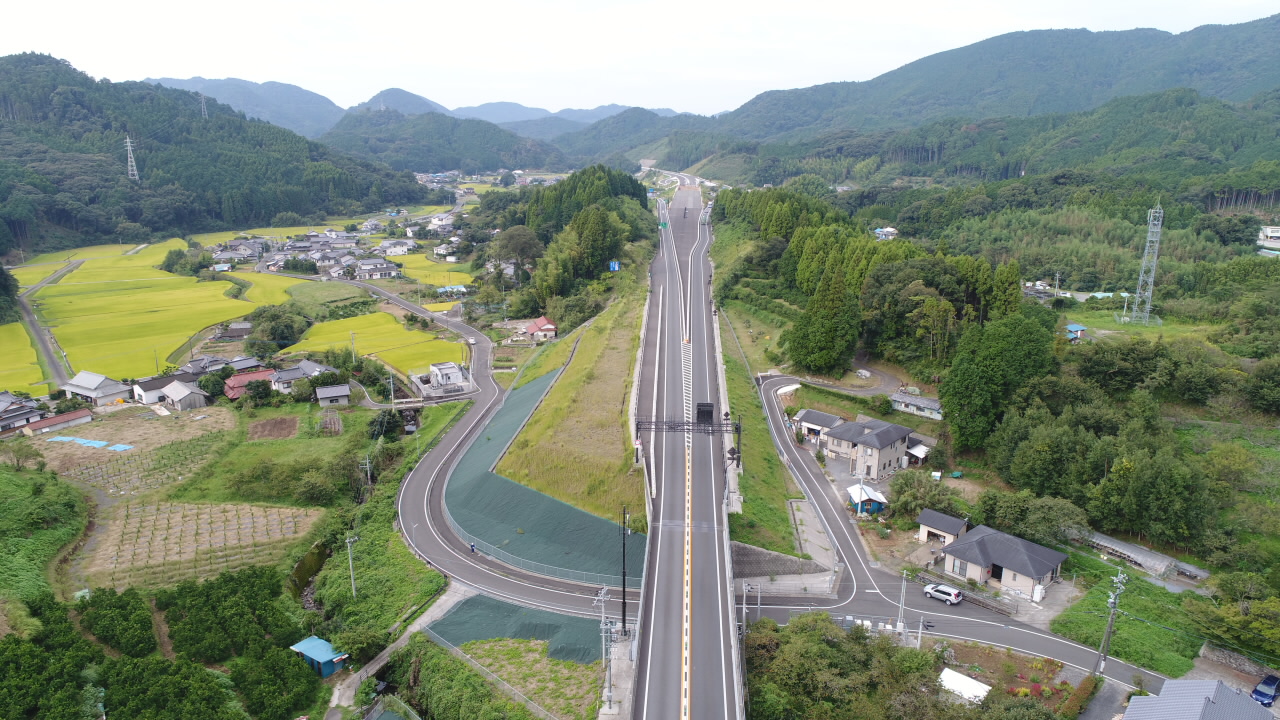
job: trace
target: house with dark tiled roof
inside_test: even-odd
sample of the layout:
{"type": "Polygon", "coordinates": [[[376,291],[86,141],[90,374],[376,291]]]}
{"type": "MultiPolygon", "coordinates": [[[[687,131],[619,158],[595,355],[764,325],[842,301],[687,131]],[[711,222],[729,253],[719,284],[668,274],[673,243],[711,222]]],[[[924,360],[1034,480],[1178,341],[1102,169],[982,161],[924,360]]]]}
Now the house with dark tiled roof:
{"type": "Polygon", "coordinates": [[[948,515],[932,509],[926,508],[921,511],[916,520],[919,525],[918,539],[922,543],[940,543],[947,546],[968,531],[968,521],[948,515]]]}
{"type": "Polygon", "coordinates": [[[1130,699],[1128,707],[1123,716],[1123,720],[1272,720],[1273,713],[1252,699],[1247,692],[1229,687],[1219,680],[1185,680],[1171,679],[1164,682],[1158,695],[1136,696],[1130,699]]]}
{"type": "Polygon", "coordinates": [[[861,421],[843,423],[825,432],[826,450],[829,457],[849,458],[851,474],[875,480],[892,470],[906,467],[911,432],[910,428],[880,420],[867,419],[861,421]]]}
{"type": "Polygon", "coordinates": [[[943,548],[941,557],[944,573],[1005,592],[1017,594],[1037,600],[1059,574],[1067,555],[1060,552],[994,529],[983,524],[964,534],[943,548]]]}
{"type": "Polygon", "coordinates": [[[797,412],[793,419],[795,423],[804,433],[808,437],[821,443],[825,433],[844,422],[842,418],[826,413],[806,408],[797,412]]]}
{"type": "Polygon", "coordinates": [[[0,391],[0,436],[18,431],[21,427],[38,421],[45,417],[46,412],[39,408],[39,402],[29,398],[22,398],[8,391],[0,391]]]}

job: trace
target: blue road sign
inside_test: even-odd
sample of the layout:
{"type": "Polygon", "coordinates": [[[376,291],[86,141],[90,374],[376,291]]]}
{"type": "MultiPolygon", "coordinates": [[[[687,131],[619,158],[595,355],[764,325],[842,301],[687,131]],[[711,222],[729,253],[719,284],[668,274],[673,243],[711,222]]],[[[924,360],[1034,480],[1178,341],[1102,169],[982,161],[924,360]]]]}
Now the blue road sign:
{"type": "Polygon", "coordinates": [[[620,270],[620,265],[619,261],[609,261],[609,271],[616,272],[620,270]]]}

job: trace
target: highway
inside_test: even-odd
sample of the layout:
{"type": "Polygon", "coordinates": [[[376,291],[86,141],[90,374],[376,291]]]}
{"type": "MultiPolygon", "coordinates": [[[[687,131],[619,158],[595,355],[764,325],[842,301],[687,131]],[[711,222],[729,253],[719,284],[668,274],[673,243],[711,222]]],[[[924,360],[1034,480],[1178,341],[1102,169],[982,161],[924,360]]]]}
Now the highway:
{"type": "MultiPolygon", "coordinates": [[[[637,669],[633,718],[661,720],[676,718],[740,718],[743,704],[735,664],[735,626],[729,578],[727,527],[723,504],[726,450],[717,434],[647,431],[640,437],[655,492],[649,524],[650,541],[637,669]]],[[[703,208],[696,178],[683,176],[670,208],[659,202],[659,219],[670,226],[661,232],[661,247],[651,266],[651,292],[638,395],[637,416],[689,422],[698,402],[714,402],[718,396],[711,322],[707,227],[698,222],[703,208]]]]}

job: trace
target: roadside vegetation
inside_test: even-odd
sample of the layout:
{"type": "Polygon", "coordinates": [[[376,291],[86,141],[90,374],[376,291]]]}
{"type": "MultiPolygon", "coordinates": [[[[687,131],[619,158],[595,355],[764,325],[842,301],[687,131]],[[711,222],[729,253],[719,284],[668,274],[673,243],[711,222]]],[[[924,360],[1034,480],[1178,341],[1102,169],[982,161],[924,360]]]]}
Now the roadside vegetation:
{"type": "Polygon", "coordinates": [[[533,720],[536,716],[521,704],[515,702],[489,684],[481,674],[445,649],[429,641],[424,634],[414,634],[407,645],[395,651],[385,672],[390,683],[395,686],[397,695],[421,716],[442,720],[466,720],[470,718],[500,717],[506,720],[533,720]]]}
{"type": "MultiPolygon", "coordinates": [[[[499,474],[603,518],[619,521],[623,504],[629,507],[635,529],[643,531],[647,524],[644,515],[644,472],[634,462],[627,417],[643,304],[642,295],[633,289],[620,297],[583,330],[572,359],[495,468],[499,474]]],[[[574,339],[564,338],[556,343],[571,348],[574,339]]]]}
{"type": "Polygon", "coordinates": [[[542,708],[565,720],[589,720],[597,716],[601,706],[602,663],[581,664],[570,660],[559,660],[548,657],[548,642],[544,640],[532,640],[500,638],[466,643],[460,649],[542,708]]]}
{"type": "Polygon", "coordinates": [[[9,465],[0,464],[0,505],[6,509],[0,513],[0,620],[11,630],[23,636],[29,636],[40,628],[40,623],[27,613],[24,604],[53,591],[45,571],[66,545],[71,543],[84,531],[88,516],[88,505],[79,491],[53,474],[35,470],[15,470],[9,465]]]}

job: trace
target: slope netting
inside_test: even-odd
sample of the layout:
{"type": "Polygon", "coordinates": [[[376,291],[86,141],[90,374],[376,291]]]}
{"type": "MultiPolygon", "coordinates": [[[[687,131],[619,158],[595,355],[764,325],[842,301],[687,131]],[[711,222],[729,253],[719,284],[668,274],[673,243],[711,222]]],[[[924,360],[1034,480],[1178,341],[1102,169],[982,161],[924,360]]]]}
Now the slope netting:
{"type": "Polygon", "coordinates": [[[526,608],[481,595],[468,598],[454,607],[446,616],[430,625],[429,629],[450,643],[459,647],[466,642],[502,638],[543,640],[548,642],[548,653],[550,658],[588,664],[601,660],[601,633],[599,620],[572,616],[526,608]]]}
{"type": "MultiPolygon", "coordinates": [[[[598,517],[491,472],[492,467],[530,415],[558,373],[550,373],[510,393],[502,407],[463,456],[448,480],[445,496],[446,509],[459,535],[482,551],[512,565],[543,574],[591,584],[619,586],[621,571],[621,525],[598,517]]],[[[640,588],[644,565],[645,535],[633,534],[627,538],[627,587],[640,588]]]]}

